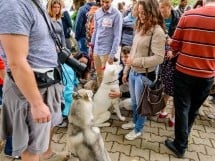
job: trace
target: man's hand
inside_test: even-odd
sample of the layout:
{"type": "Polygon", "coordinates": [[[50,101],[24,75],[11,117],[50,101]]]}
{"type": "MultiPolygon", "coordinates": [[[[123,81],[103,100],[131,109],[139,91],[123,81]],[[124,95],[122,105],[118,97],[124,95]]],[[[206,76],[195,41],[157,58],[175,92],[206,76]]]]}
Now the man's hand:
{"type": "Polygon", "coordinates": [[[109,93],[109,97],[112,99],[116,98],[120,98],[121,96],[121,92],[119,91],[117,91],[113,89],[111,89],[109,93]]]}
{"type": "Polygon", "coordinates": [[[113,64],[114,60],[114,58],[110,57],[109,57],[107,61],[109,64],[113,64]]]}
{"type": "Polygon", "coordinates": [[[43,103],[39,106],[32,106],[31,104],[31,111],[34,122],[39,123],[45,123],[50,121],[51,119],[51,114],[49,109],[47,105],[43,103]]]}

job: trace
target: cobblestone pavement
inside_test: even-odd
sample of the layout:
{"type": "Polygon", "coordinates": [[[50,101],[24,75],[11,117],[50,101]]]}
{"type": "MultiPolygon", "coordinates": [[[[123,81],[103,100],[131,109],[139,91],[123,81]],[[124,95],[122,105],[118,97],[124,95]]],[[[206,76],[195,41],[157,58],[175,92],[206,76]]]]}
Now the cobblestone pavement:
{"type": "MultiPolygon", "coordinates": [[[[178,160],[187,161],[215,161],[215,121],[211,119],[207,118],[207,114],[211,112],[212,108],[210,107],[202,107],[201,114],[197,119],[193,127],[191,135],[189,139],[189,147],[187,151],[184,159],[179,159],[175,158],[173,154],[165,146],[163,141],[167,138],[173,138],[174,134],[174,128],[170,128],[167,123],[168,119],[161,120],[154,117],[147,121],[145,126],[143,135],[139,138],[133,141],[129,141],[125,140],[124,135],[130,131],[121,129],[121,126],[124,122],[118,120],[118,118],[113,114],[111,121],[111,127],[105,127],[101,129],[102,135],[105,142],[106,147],[111,157],[112,161],[180,161],[178,160]]],[[[64,154],[66,145],[66,128],[56,128],[52,143],[55,152],[59,154],[64,154]]],[[[3,157],[2,153],[1,156],[0,161],[19,161],[3,157]]],[[[172,105],[172,99],[168,103],[168,111],[170,112],[172,105]]],[[[123,111],[123,114],[129,117],[131,113],[128,111],[123,111]]],[[[77,161],[74,159],[69,159],[69,161],[77,161]]],[[[60,160],[48,160],[51,161],[62,161],[60,160]]],[[[212,103],[211,106],[215,106],[212,103]]]]}

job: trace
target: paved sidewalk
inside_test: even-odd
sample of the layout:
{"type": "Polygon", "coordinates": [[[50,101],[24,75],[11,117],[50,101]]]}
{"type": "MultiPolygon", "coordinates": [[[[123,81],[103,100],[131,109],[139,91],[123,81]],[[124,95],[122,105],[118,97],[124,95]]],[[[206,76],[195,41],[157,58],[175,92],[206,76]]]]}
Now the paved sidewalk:
{"type": "MultiPolygon", "coordinates": [[[[215,120],[207,119],[207,114],[211,112],[212,109],[209,107],[202,107],[202,115],[198,117],[193,128],[190,139],[189,143],[189,147],[184,159],[179,159],[175,158],[173,154],[164,146],[164,141],[166,138],[173,137],[174,133],[174,128],[170,128],[167,124],[168,120],[159,120],[155,117],[151,119],[162,123],[157,122],[148,120],[146,123],[142,137],[133,141],[129,141],[125,140],[124,135],[128,133],[128,130],[124,130],[120,128],[124,122],[118,120],[118,118],[113,114],[111,121],[111,127],[106,127],[101,129],[102,135],[104,139],[106,147],[111,157],[112,161],[180,161],[178,160],[187,161],[215,161],[215,120]]],[[[65,153],[66,141],[66,128],[56,128],[55,134],[52,141],[52,145],[57,153],[61,154],[65,153]]],[[[0,161],[13,161],[13,159],[6,158],[1,155],[0,161]]],[[[128,117],[129,121],[130,111],[123,111],[123,114],[128,117]]],[[[168,103],[168,109],[170,113],[170,107],[172,107],[172,99],[168,103]]],[[[69,159],[69,161],[77,161],[74,159],[69,159]]]]}

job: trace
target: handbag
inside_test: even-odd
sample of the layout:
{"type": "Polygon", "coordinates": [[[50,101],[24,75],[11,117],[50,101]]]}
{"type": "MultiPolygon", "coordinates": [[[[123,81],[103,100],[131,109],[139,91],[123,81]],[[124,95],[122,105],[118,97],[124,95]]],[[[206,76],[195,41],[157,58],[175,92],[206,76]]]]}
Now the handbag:
{"type": "MultiPolygon", "coordinates": [[[[141,96],[138,103],[137,109],[137,113],[142,116],[150,116],[154,115],[158,112],[162,110],[166,105],[165,101],[164,100],[164,86],[159,71],[160,69],[158,64],[156,71],[156,77],[154,81],[153,81],[151,85],[146,84],[141,96]]],[[[153,32],[149,43],[148,57],[149,55],[150,57],[151,40],[152,42],[153,32]]],[[[146,69],[146,77],[148,77],[148,69],[146,69]]]]}
{"type": "Polygon", "coordinates": [[[161,78],[157,78],[151,85],[145,85],[145,87],[139,101],[137,111],[139,115],[144,116],[151,116],[155,115],[155,114],[163,109],[166,105],[165,101],[164,100],[164,86],[162,82],[161,78]]]}

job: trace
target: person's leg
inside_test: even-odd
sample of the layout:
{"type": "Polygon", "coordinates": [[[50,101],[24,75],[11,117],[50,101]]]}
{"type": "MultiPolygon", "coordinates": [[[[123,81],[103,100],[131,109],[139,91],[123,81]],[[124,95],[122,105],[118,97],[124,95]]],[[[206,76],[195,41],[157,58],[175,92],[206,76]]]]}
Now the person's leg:
{"type": "Polygon", "coordinates": [[[149,79],[144,76],[140,74],[137,74],[135,80],[135,90],[134,88],[135,96],[135,105],[134,103],[135,108],[134,108],[137,119],[136,124],[135,122],[135,127],[134,129],[136,133],[141,132],[142,132],[146,119],[146,117],[144,116],[139,115],[137,112],[137,110],[138,106],[137,106],[140,99],[143,91],[145,87],[145,85],[148,85],[152,82],[149,79]]]}
{"type": "Polygon", "coordinates": [[[51,140],[54,134],[54,128],[51,128],[50,133],[49,145],[47,151],[42,154],[41,157],[42,159],[46,159],[50,158],[53,154],[52,148],[51,145],[51,140]]]}
{"type": "Polygon", "coordinates": [[[78,44],[79,50],[80,52],[86,54],[84,55],[88,55],[88,50],[86,38],[81,38],[78,40],[78,44]]]}
{"type": "Polygon", "coordinates": [[[93,57],[94,55],[94,64],[97,76],[97,82],[98,88],[100,86],[102,79],[102,72],[103,74],[102,69],[102,64],[100,58],[100,56],[94,53],[93,57]]]}
{"type": "Polygon", "coordinates": [[[186,147],[187,149],[188,137],[188,115],[191,103],[191,97],[192,83],[193,83],[189,76],[183,74],[179,72],[176,72],[175,76],[174,87],[175,88],[174,92],[174,96],[175,114],[175,135],[174,144],[180,154],[184,154],[186,147]]]}
{"type": "Polygon", "coordinates": [[[194,87],[192,93],[191,101],[191,105],[188,117],[188,125],[189,131],[188,131],[190,134],[191,129],[197,115],[198,115],[198,111],[201,106],[208,96],[213,83],[213,78],[206,79],[196,78],[196,86],[197,88],[194,87]]]}

